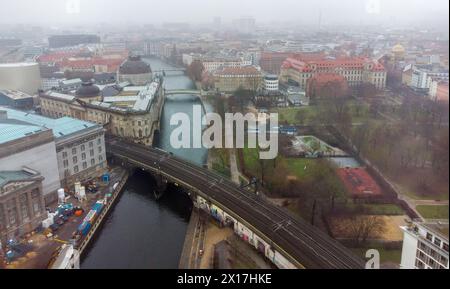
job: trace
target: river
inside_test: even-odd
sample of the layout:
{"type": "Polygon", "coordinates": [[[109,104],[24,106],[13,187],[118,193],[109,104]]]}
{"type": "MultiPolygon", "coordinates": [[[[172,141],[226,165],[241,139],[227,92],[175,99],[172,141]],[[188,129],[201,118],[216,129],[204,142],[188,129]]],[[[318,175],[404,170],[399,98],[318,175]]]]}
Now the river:
{"type": "MultiPolygon", "coordinates": [[[[174,188],[169,189],[161,199],[156,202],[152,193],[153,186],[150,175],[139,172],[131,176],[119,200],[108,216],[101,231],[87,250],[80,267],[85,269],[94,268],[177,268],[192,207],[192,203],[186,195],[174,188]]],[[[175,127],[170,127],[170,116],[178,112],[182,112],[192,115],[192,105],[201,104],[200,99],[190,95],[181,95],[177,96],[170,96],[166,100],[161,119],[161,132],[157,146],[197,164],[202,165],[206,162],[207,154],[207,149],[173,149],[169,144],[171,130],[175,127]]],[[[164,83],[166,89],[189,89],[194,88],[193,82],[181,72],[166,72],[164,83]]],[[[158,59],[144,59],[150,64],[153,71],[172,68],[173,67],[158,59]]],[[[206,109],[211,110],[210,106],[206,104],[206,109]]]]}

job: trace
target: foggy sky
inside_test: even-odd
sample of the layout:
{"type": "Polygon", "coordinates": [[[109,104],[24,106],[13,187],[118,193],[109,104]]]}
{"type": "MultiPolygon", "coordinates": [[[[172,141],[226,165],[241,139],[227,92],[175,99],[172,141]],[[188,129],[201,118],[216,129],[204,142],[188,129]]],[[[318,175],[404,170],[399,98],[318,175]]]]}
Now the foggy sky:
{"type": "Polygon", "coordinates": [[[250,16],[255,18],[258,23],[288,21],[303,23],[310,22],[317,22],[322,13],[322,24],[355,24],[359,23],[370,24],[376,24],[389,21],[398,24],[416,23],[424,21],[448,23],[449,0],[2,0],[0,22],[12,24],[20,23],[55,24],[81,24],[105,22],[110,23],[144,23],[157,24],[167,22],[183,22],[200,23],[211,22],[214,17],[221,17],[222,22],[226,23],[242,16],[250,16]],[[66,3],[71,1],[78,1],[80,9],[78,13],[68,10],[66,3]],[[366,4],[370,1],[376,3],[368,8],[366,4]]]}

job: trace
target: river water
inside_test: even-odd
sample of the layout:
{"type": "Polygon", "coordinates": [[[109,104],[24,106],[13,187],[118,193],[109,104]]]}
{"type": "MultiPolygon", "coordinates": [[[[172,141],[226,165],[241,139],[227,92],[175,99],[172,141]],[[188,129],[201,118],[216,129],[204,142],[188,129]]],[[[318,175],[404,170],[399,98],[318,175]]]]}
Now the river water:
{"type": "MultiPolygon", "coordinates": [[[[192,207],[192,203],[186,195],[174,188],[169,189],[161,199],[156,201],[152,195],[153,184],[150,176],[141,172],[136,172],[129,180],[122,195],[108,216],[101,231],[88,249],[81,263],[81,268],[177,268],[192,207]]],[[[166,100],[161,119],[161,131],[158,146],[177,155],[202,166],[206,161],[207,149],[173,149],[170,145],[170,133],[175,128],[170,126],[170,116],[180,111],[192,116],[192,107],[201,103],[200,99],[190,95],[169,96],[166,100]]],[[[190,79],[181,72],[166,72],[164,83],[166,89],[191,89],[195,86],[190,79]]],[[[174,68],[158,59],[145,59],[150,64],[153,71],[174,68]]],[[[206,105],[206,109],[211,110],[210,106],[206,105]]]]}

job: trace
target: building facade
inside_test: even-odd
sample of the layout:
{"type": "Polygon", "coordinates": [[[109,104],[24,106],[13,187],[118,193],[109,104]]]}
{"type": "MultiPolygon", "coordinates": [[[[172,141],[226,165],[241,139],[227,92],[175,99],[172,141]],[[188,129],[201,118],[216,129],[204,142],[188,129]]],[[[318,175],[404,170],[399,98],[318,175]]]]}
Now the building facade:
{"type": "Polygon", "coordinates": [[[42,185],[43,177],[39,173],[27,168],[17,171],[0,171],[0,243],[5,244],[7,240],[19,237],[32,231],[40,225],[43,220],[47,217],[45,207],[42,185]]]}
{"type": "Polygon", "coordinates": [[[373,84],[378,89],[383,89],[386,85],[386,71],[382,64],[376,61],[365,58],[350,58],[328,59],[321,57],[314,58],[312,57],[305,57],[299,55],[295,58],[289,58],[284,61],[281,70],[281,74],[280,78],[281,82],[299,86],[303,89],[306,89],[308,79],[320,73],[337,74],[344,77],[350,87],[355,87],[365,82],[373,84]]]}
{"type": "Polygon", "coordinates": [[[69,186],[78,181],[83,182],[98,176],[102,174],[107,165],[104,137],[105,130],[100,125],[93,123],[67,117],[62,117],[57,119],[53,119],[12,109],[2,109],[8,113],[8,119],[19,121],[40,127],[50,128],[53,133],[55,141],[55,147],[59,177],[63,185],[69,186]]]}
{"type": "Polygon", "coordinates": [[[119,94],[112,97],[103,97],[101,101],[96,100],[90,101],[87,99],[73,95],[58,93],[53,91],[49,91],[39,94],[42,114],[54,118],[66,116],[99,124],[103,126],[107,131],[113,135],[129,139],[135,142],[147,145],[152,145],[155,131],[159,130],[159,119],[164,102],[164,91],[160,82],[157,80],[146,86],[130,86],[126,82],[123,87],[119,84],[113,86],[118,90],[119,94]]]}
{"type": "Polygon", "coordinates": [[[265,75],[264,78],[264,88],[266,91],[273,92],[277,92],[279,89],[279,80],[277,75],[265,75]]]}
{"type": "Polygon", "coordinates": [[[57,199],[57,191],[61,186],[54,135],[51,129],[38,126],[12,119],[7,118],[7,114],[4,108],[0,108],[0,114],[2,115],[0,119],[0,171],[19,171],[26,167],[40,173],[43,178],[42,183],[42,193],[46,204],[51,203],[57,199]]]}
{"type": "Polygon", "coordinates": [[[31,63],[14,63],[0,64],[0,89],[8,89],[21,91],[28,94],[32,95],[36,95],[41,86],[41,78],[40,73],[39,64],[30,62],[31,63]]]}
{"type": "Polygon", "coordinates": [[[404,233],[404,235],[401,262],[400,267],[403,269],[449,269],[449,241],[448,236],[449,224],[435,223],[424,223],[414,222],[407,226],[401,227],[404,233]]]}
{"type": "Polygon", "coordinates": [[[261,72],[252,66],[247,66],[249,67],[235,68],[228,67],[221,70],[217,71],[213,74],[214,79],[214,83],[215,89],[221,92],[230,93],[234,92],[240,88],[247,90],[256,91],[262,87],[263,83],[263,77],[261,72]]]}

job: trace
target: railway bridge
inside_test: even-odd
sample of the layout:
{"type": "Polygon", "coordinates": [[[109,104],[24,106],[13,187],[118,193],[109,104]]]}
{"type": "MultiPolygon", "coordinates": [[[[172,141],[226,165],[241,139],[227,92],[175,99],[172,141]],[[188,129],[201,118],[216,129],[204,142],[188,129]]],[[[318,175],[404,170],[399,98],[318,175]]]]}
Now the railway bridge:
{"type": "Polygon", "coordinates": [[[129,142],[116,138],[108,137],[106,143],[107,156],[115,162],[131,169],[142,169],[152,174],[155,178],[158,189],[154,192],[158,197],[163,193],[168,183],[173,183],[183,188],[191,198],[195,206],[208,212],[223,225],[231,226],[237,234],[263,254],[279,268],[323,268],[356,269],[364,267],[362,260],[357,257],[349,250],[323,232],[291,214],[286,210],[270,203],[258,196],[238,187],[229,180],[220,175],[181,159],[165,151],[129,142]]]}

